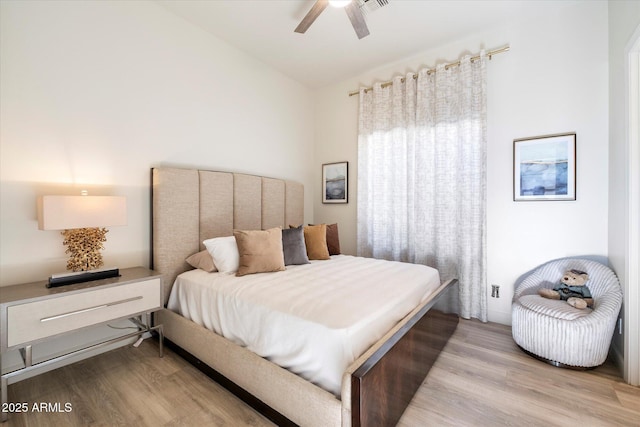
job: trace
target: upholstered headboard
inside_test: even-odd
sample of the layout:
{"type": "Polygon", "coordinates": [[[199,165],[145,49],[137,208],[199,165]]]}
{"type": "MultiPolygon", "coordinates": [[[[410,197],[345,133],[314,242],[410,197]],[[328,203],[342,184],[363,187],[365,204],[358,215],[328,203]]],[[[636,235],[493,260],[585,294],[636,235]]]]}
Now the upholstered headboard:
{"type": "Polygon", "coordinates": [[[204,248],[203,241],[210,238],[233,235],[233,229],[265,229],[275,227],[286,227],[290,224],[302,224],[304,220],[304,189],[302,184],[296,182],[236,173],[174,168],[152,168],[152,268],[163,275],[165,299],[166,304],[175,276],[191,268],[184,259],[204,248]]]}

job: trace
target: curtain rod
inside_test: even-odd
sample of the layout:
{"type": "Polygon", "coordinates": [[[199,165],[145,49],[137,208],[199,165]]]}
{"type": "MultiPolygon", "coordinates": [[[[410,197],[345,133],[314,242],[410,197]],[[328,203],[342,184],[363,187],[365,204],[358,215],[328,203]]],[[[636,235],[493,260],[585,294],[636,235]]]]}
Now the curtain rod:
{"type": "MultiPolygon", "coordinates": [[[[487,51],[486,55],[491,60],[492,56],[509,51],[511,47],[508,45],[488,52],[487,51]]],[[[445,69],[461,65],[459,60],[455,62],[445,64],[445,69]]],[[[392,85],[394,83],[391,81],[386,81],[381,84],[382,88],[392,85]]],[[[360,90],[356,90],[348,93],[349,97],[359,94],[360,90]]],[[[479,54],[478,55],[471,57],[471,61],[475,61],[481,58],[479,54]]],[[[427,70],[427,74],[435,73],[435,68],[427,70]]],[[[368,87],[364,89],[366,93],[374,88],[368,87]]],[[[417,79],[418,75],[417,73],[414,73],[412,78],[417,79]]],[[[404,82],[406,78],[402,78],[401,81],[404,82]]]]}

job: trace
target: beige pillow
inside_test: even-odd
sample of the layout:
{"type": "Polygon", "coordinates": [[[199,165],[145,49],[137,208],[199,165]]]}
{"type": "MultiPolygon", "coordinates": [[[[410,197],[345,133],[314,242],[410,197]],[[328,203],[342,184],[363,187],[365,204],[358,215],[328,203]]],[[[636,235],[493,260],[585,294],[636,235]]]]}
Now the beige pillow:
{"type": "MultiPolygon", "coordinates": [[[[326,238],[329,255],[337,255],[341,254],[338,227],[337,223],[332,224],[327,224],[327,231],[326,238]]],[[[314,225],[313,223],[308,225],[314,225]]]]}
{"type": "Polygon", "coordinates": [[[321,225],[305,226],[304,229],[304,234],[305,242],[308,258],[311,260],[325,260],[330,258],[327,246],[326,233],[327,228],[326,224],[319,224],[321,225]]]}
{"type": "Polygon", "coordinates": [[[266,230],[234,230],[234,234],[236,241],[240,258],[238,271],[235,276],[241,276],[254,273],[280,271],[285,270],[282,240],[282,232],[280,228],[273,228],[266,230]]]}
{"type": "Polygon", "coordinates": [[[216,272],[217,270],[214,264],[213,259],[210,253],[206,249],[196,253],[187,258],[186,262],[193,267],[201,269],[207,272],[216,272]]]}

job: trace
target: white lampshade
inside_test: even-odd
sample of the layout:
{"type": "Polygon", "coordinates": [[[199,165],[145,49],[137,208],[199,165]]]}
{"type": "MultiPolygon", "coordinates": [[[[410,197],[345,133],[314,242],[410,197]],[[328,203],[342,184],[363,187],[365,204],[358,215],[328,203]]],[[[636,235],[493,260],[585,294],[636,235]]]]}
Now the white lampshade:
{"type": "Polygon", "coordinates": [[[126,203],[126,198],[117,196],[40,196],[37,201],[38,221],[38,229],[43,230],[57,230],[119,226],[127,224],[126,203]]]}

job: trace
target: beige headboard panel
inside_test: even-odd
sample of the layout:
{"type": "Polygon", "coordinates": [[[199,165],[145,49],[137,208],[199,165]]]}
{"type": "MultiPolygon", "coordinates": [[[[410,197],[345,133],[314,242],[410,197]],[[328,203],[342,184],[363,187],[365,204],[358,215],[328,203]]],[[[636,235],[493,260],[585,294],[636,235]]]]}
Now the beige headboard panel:
{"type": "Polygon", "coordinates": [[[236,173],[172,168],[153,168],[152,176],[152,268],[164,275],[165,304],[175,278],[179,274],[191,268],[185,261],[188,256],[204,248],[203,241],[210,238],[233,235],[233,229],[263,229],[302,224],[304,220],[304,189],[302,184],[296,182],[236,173]]]}

